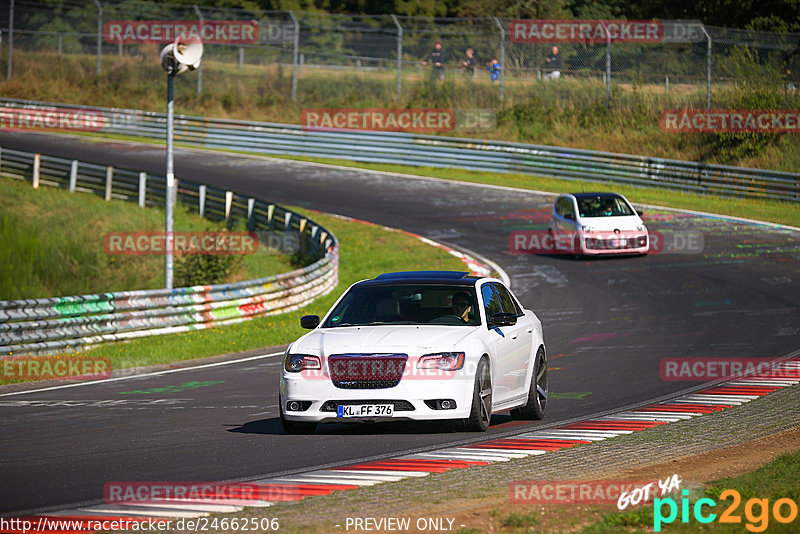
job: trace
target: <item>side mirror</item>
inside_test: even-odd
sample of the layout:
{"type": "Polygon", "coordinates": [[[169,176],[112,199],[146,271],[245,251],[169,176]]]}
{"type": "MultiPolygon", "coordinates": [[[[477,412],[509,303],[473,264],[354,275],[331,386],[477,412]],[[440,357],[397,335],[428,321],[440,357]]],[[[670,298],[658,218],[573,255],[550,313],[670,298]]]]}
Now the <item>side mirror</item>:
{"type": "Polygon", "coordinates": [[[493,314],[491,318],[491,324],[494,326],[509,326],[513,325],[517,322],[517,318],[515,314],[506,312],[498,312],[493,314]]]}
{"type": "Polygon", "coordinates": [[[301,317],[300,322],[302,328],[307,329],[314,329],[319,325],[320,321],[320,317],[317,315],[307,315],[301,317]]]}
{"type": "Polygon", "coordinates": [[[564,217],[567,219],[571,220],[575,220],[574,214],[573,214],[569,212],[567,213],[566,213],[564,217]]]}
{"type": "Polygon", "coordinates": [[[637,209],[636,212],[641,218],[644,214],[644,210],[641,210],[637,209]]]}

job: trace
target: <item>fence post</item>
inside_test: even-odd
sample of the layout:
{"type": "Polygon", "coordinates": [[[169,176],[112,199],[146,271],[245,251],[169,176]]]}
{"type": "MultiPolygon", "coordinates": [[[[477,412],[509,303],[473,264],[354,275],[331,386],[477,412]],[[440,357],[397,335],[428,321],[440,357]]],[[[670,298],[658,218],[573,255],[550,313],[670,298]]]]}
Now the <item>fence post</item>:
{"type": "Polygon", "coordinates": [[[204,217],[205,213],[205,209],[207,186],[205,185],[199,185],[199,213],[200,217],[204,217]]]}
{"type": "Polygon", "coordinates": [[[10,79],[12,75],[13,53],[13,44],[14,22],[14,0],[10,0],[9,9],[8,48],[7,73],[7,79],[10,79]]]}
{"type": "Polygon", "coordinates": [[[226,191],[225,196],[225,217],[226,223],[230,228],[231,222],[231,212],[233,197],[233,191],[226,191]]]}
{"type": "MultiPolygon", "coordinates": [[[[202,94],[202,86],[203,82],[202,79],[203,67],[202,63],[197,69],[197,89],[196,91],[197,95],[202,94]]],[[[193,6],[195,13],[196,13],[200,23],[200,28],[201,34],[204,24],[204,18],[199,8],[196,4],[193,6]]]]}
{"type": "Polygon", "coordinates": [[[707,61],[706,84],[706,109],[711,109],[711,81],[712,59],[712,39],[710,35],[706,30],[702,23],[700,26],[707,39],[707,61]]]}
{"type": "Polygon", "coordinates": [[[299,23],[293,11],[289,10],[289,14],[292,20],[294,28],[293,33],[293,57],[291,97],[292,101],[296,101],[297,76],[299,45],[299,23]]]}
{"type": "Polygon", "coordinates": [[[69,192],[72,193],[76,190],[77,178],[79,161],[74,159],[71,163],[69,181],[69,192]]]}
{"type": "Polygon", "coordinates": [[[146,192],[147,172],[139,172],[139,188],[138,203],[139,207],[145,207],[146,203],[146,192]]]}
{"type": "Polygon", "coordinates": [[[105,195],[104,196],[105,201],[110,201],[112,192],[113,172],[114,167],[109,165],[106,168],[105,195]]]}
{"type": "Polygon", "coordinates": [[[396,90],[398,99],[401,95],[402,91],[402,69],[403,29],[395,15],[390,15],[397,29],[397,85],[396,90]]]}
{"type": "Polygon", "coordinates": [[[665,76],[665,89],[666,95],[669,95],[669,76],[665,76]]]}
{"type": "Polygon", "coordinates": [[[298,75],[302,75],[304,66],[304,54],[300,52],[299,56],[298,75]]]}
{"type": "Polygon", "coordinates": [[[254,211],[255,199],[251,197],[252,198],[248,198],[247,210],[248,230],[253,231],[255,227],[255,217],[254,211]]]}
{"type": "Polygon", "coordinates": [[[244,56],[244,47],[239,47],[238,64],[239,69],[243,68],[244,56]]]}
{"type": "Polygon", "coordinates": [[[102,36],[103,25],[103,11],[102,6],[99,0],[93,0],[98,10],[97,27],[97,45],[96,74],[99,79],[101,72],[102,41],[103,35],[102,36]]]}
{"type": "Polygon", "coordinates": [[[57,45],[58,47],[58,55],[60,56],[62,55],[63,41],[63,36],[60,32],[58,35],[57,45]]]}
{"type": "Polygon", "coordinates": [[[607,112],[610,108],[610,100],[611,78],[611,42],[610,33],[604,21],[601,20],[606,34],[606,70],[605,74],[606,92],[606,106],[607,112]]]}
{"type": "Polygon", "coordinates": [[[505,30],[503,26],[497,17],[493,17],[501,33],[500,48],[500,81],[499,98],[501,102],[504,100],[504,85],[505,63],[505,30]]]}
{"type": "Polygon", "coordinates": [[[38,189],[39,185],[40,173],[40,165],[41,155],[35,152],[33,161],[32,180],[32,185],[34,189],[38,189]]]}

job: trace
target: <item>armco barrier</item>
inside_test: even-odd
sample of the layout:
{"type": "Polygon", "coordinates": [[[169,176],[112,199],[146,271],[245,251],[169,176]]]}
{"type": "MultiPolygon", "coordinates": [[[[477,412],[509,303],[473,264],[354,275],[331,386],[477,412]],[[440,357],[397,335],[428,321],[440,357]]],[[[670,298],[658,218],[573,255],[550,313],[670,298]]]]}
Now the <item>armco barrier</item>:
{"type": "MultiPolygon", "coordinates": [[[[178,180],[178,198],[210,219],[232,221],[244,218],[250,231],[265,230],[295,233],[305,252],[319,259],[305,268],[273,276],[230,284],[108,293],[90,295],[10,301],[0,301],[0,355],[32,354],[66,349],[109,341],[202,329],[249,320],[255,317],[286,312],[300,307],[333,290],[338,282],[338,243],[333,234],[310,219],[280,206],[211,187],[178,180]]],[[[135,201],[142,205],[164,205],[166,178],[144,173],[43,155],[0,148],[0,177],[23,179],[34,183],[64,187],[70,190],[95,193],[107,199],[114,198],[135,201]]]]}
{"type": "MultiPolygon", "coordinates": [[[[339,158],[357,161],[527,174],[553,177],[660,187],[720,195],[800,201],[800,174],[709,164],[585,150],[506,142],[389,132],[343,131],[312,131],[297,125],[177,116],[175,123],[175,140],[186,145],[263,153],[339,158]]],[[[162,141],[165,136],[165,115],[161,113],[105,108],[95,108],[13,99],[0,99],[0,106],[7,108],[94,110],[102,113],[102,125],[96,130],[102,133],[122,134],[162,141]]]]}

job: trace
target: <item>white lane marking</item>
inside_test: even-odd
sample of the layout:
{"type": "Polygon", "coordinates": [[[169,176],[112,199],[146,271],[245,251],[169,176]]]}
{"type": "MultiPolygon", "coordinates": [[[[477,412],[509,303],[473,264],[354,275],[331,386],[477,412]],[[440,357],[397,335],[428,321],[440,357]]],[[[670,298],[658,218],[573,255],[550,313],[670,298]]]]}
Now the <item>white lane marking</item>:
{"type": "Polygon", "coordinates": [[[206,512],[196,512],[172,510],[161,508],[124,506],[103,505],[96,507],[90,507],[80,508],[74,511],[80,515],[84,515],[98,512],[115,514],[124,516],[131,515],[150,517],[181,518],[189,518],[204,517],[210,514],[206,512]]]}
{"type": "Polygon", "coordinates": [[[726,386],[745,386],[768,387],[791,387],[800,382],[800,380],[786,380],[784,379],[778,380],[779,379],[771,380],[738,380],[734,382],[728,382],[726,386]]]}
{"type": "Polygon", "coordinates": [[[558,440],[577,440],[600,441],[616,436],[618,434],[600,435],[591,435],[572,433],[574,434],[551,434],[547,432],[524,438],[521,439],[535,439],[558,440]]]}
{"type": "Polygon", "coordinates": [[[320,479],[322,478],[298,476],[299,477],[281,478],[271,479],[271,483],[278,484],[313,484],[318,485],[322,488],[329,485],[345,485],[368,486],[374,485],[380,483],[381,481],[366,479],[358,479],[341,477],[320,479]]]}
{"type": "Polygon", "coordinates": [[[675,412],[665,411],[661,412],[657,411],[641,411],[631,410],[623,413],[635,415],[644,415],[657,416],[672,417],[680,419],[690,419],[703,414],[684,412],[675,412]]]}
{"type": "Polygon", "coordinates": [[[0,394],[0,397],[20,395],[48,391],[77,387],[92,385],[106,384],[106,383],[126,380],[188,371],[215,367],[239,363],[247,361],[272,357],[285,354],[283,352],[272,353],[222,362],[218,362],[199,365],[140,374],[89,381],[29,390],[18,391],[0,394]]]}
{"type": "Polygon", "coordinates": [[[154,501],[149,501],[146,503],[137,503],[133,501],[129,503],[125,502],[118,503],[122,507],[133,506],[139,506],[158,509],[179,510],[197,512],[222,513],[231,513],[241,511],[242,507],[221,504],[199,503],[194,503],[175,501],[166,501],[162,502],[154,501]]]}
{"type": "Polygon", "coordinates": [[[636,421],[668,422],[676,422],[683,419],[679,417],[655,416],[645,415],[645,411],[640,414],[622,414],[600,418],[597,420],[613,420],[636,421]]]}
{"type": "Polygon", "coordinates": [[[631,410],[632,413],[654,414],[667,415],[667,416],[672,415],[676,417],[681,414],[681,419],[690,419],[694,417],[697,417],[701,415],[706,415],[702,412],[693,412],[689,411],[683,412],[638,412],[635,410],[631,410]]]}
{"type": "Polygon", "coordinates": [[[429,459],[452,460],[477,461],[495,462],[500,461],[509,461],[510,459],[504,456],[496,455],[477,455],[465,453],[456,453],[445,451],[440,452],[422,453],[405,456],[402,458],[415,459],[429,459]]]}
{"type": "Polygon", "coordinates": [[[345,473],[367,473],[379,476],[386,476],[394,478],[399,476],[400,478],[413,477],[426,477],[432,473],[419,471],[381,470],[377,468],[372,470],[363,470],[359,469],[355,470],[348,470],[346,466],[340,469],[331,470],[332,472],[345,473]]]}
{"type": "Polygon", "coordinates": [[[565,439],[571,439],[571,437],[579,435],[584,436],[590,436],[608,438],[612,438],[619,435],[622,430],[574,430],[555,428],[551,430],[539,430],[516,436],[513,438],[528,439],[537,439],[545,434],[550,434],[565,439]]]}
{"type": "MultiPolygon", "coordinates": [[[[336,479],[343,478],[351,478],[379,482],[396,481],[406,478],[405,473],[401,473],[396,471],[388,472],[369,472],[362,475],[362,471],[349,471],[331,470],[324,473],[314,472],[306,473],[296,476],[312,476],[320,478],[320,483],[334,484],[336,479]]],[[[256,484],[274,484],[274,478],[269,479],[264,479],[251,483],[256,484]]]]}
{"type": "Polygon", "coordinates": [[[749,401],[736,396],[706,395],[689,395],[691,396],[682,397],[673,401],[676,403],[687,403],[710,404],[723,404],[728,403],[743,404],[749,401]]]}
{"type": "Polygon", "coordinates": [[[516,449],[488,448],[480,448],[479,450],[486,450],[495,451],[498,453],[505,454],[510,453],[521,454],[526,456],[543,454],[548,451],[537,449],[516,449]]]}

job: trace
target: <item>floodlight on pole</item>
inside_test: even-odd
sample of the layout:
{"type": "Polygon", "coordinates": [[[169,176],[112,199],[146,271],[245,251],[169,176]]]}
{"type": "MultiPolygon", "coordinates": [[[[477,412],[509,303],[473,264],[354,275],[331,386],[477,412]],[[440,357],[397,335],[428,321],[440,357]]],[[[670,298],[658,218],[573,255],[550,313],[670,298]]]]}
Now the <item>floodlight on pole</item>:
{"type": "Polygon", "coordinates": [[[165,240],[166,244],[165,261],[165,289],[173,289],[173,249],[174,245],[173,224],[173,215],[176,192],[173,161],[174,114],[173,101],[173,78],[186,70],[194,70],[200,66],[203,50],[203,45],[200,37],[181,35],[172,43],[163,48],[160,55],[161,64],[167,74],[167,121],[166,144],[166,195],[165,240]]]}

